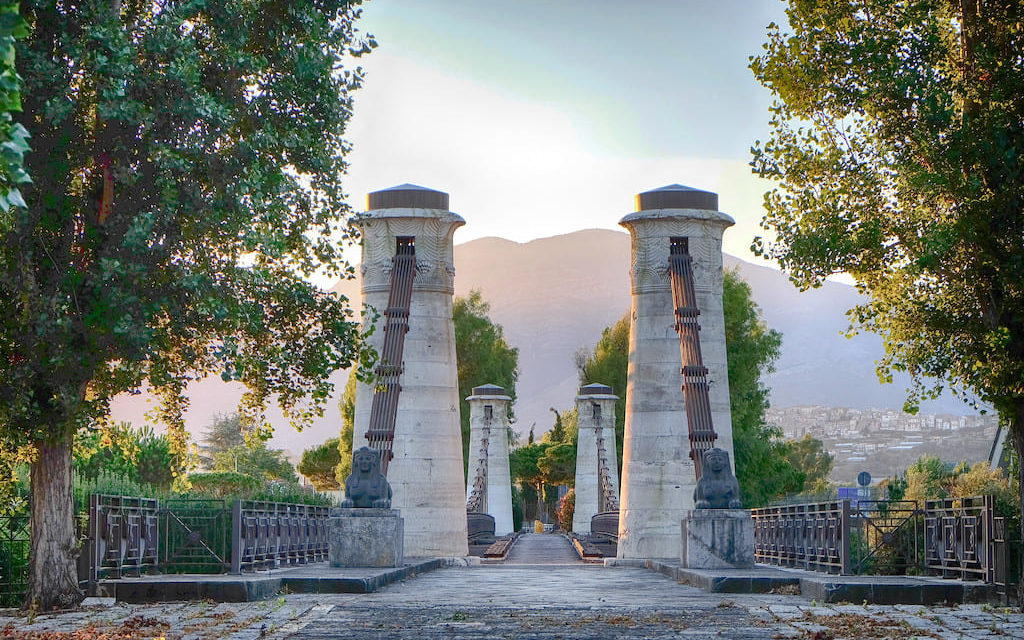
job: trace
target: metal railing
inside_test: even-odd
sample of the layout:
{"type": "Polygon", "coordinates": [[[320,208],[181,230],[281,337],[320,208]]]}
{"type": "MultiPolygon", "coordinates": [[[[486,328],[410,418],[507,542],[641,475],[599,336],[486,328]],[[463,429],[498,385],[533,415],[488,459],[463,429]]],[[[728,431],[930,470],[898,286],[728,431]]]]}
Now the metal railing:
{"type": "Polygon", "coordinates": [[[329,506],[237,500],[230,505],[222,500],[164,500],[93,494],[90,498],[88,528],[86,581],[92,585],[101,579],[137,576],[147,573],[236,573],[327,561],[329,548],[329,506]]]}
{"type": "Polygon", "coordinates": [[[329,546],[329,507],[299,504],[244,501],[234,501],[232,509],[232,520],[231,571],[236,574],[244,571],[277,568],[283,566],[295,566],[328,560],[329,546]]]}
{"type": "Polygon", "coordinates": [[[994,569],[990,547],[993,533],[993,500],[991,496],[973,498],[934,500],[925,502],[925,568],[944,577],[992,582],[994,578],[994,569]]]}
{"type": "Polygon", "coordinates": [[[998,591],[1008,602],[1017,596],[1015,591],[1020,582],[1021,554],[1024,550],[1020,537],[1020,529],[1012,520],[1005,517],[994,517],[992,531],[993,583],[998,591]]]}
{"type": "Polygon", "coordinates": [[[854,506],[851,502],[850,534],[848,538],[851,545],[851,572],[855,574],[906,574],[908,569],[919,567],[921,563],[920,548],[920,513],[915,500],[867,500],[859,499],[854,506]]]}
{"type": "Polygon", "coordinates": [[[166,573],[222,573],[230,568],[232,517],[231,511],[225,500],[205,499],[165,499],[159,511],[159,534],[161,542],[160,571],[166,573]]]}
{"type": "Polygon", "coordinates": [[[89,498],[88,542],[89,578],[90,583],[105,578],[120,578],[127,575],[137,576],[156,570],[159,560],[159,541],[158,532],[159,505],[156,499],[98,494],[92,494],[89,498]]]}
{"type": "Polygon", "coordinates": [[[845,575],[851,573],[851,558],[849,541],[851,510],[849,500],[819,503],[770,507],[751,510],[754,518],[755,562],[845,575]]]}
{"type": "Polygon", "coordinates": [[[1007,518],[994,516],[994,499],[990,496],[926,501],[922,510],[915,501],[859,501],[855,507],[847,500],[770,507],[751,510],[755,523],[755,562],[840,574],[902,574],[922,571],[946,578],[980,581],[995,585],[998,591],[1009,596],[1021,578],[1017,574],[1021,544],[1007,518]]]}
{"type": "Polygon", "coordinates": [[[27,587],[30,540],[30,516],[26,513],[10,516],[0,517],[0,607],[11,607],[20,605],[27,587]]]}

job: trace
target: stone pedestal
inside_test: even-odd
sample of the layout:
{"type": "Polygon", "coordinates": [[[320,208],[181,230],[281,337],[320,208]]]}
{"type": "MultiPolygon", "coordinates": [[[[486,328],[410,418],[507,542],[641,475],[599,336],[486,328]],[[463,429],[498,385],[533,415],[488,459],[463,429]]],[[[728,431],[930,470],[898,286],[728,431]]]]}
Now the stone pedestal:
{"type": "Polygon", "coordinates": [[[398,509],[353,508],[340,510],[330,520],[329,545],[329,559],[331,567],[401,567],[404,562],[404,523],[398,509]]]}
{"type": "Polygon", "coordinates": [[[632,243],[631,287],[632,299],[625,419],[618,558],[671,558],[678,553],[679,524],[685,510],[694,508],[695,466],[689,455],[688,427],[682,385],[680,342],[675,329],[674,305],[669,270],[670,244],[674,238],[686,238],[693,261],[694,284],[699,311],[700,341],[704,364],[708,369],[709,399],[714,428],[718,437],[715,445],[733,454],[722,293],[723,281],[721,243],[724,230],[734,222],[728,215],[717,211],[718,195],[677,185],[639,194],[637,211],[624,217],[619,223],[630,231],[632,243]]]}
{"type": "MultiPolygon", "coordinates": [[[[407,332],[404,341],[403,364],[392,449],[394,457],[389,463],[387,477],[393,491],[392,506],[401,510],[406,520],[404,551],[411,557],[463,556],[468,555],[465,494],[456,356],[452,314],[454,285],[453,234],[465,221],[448,210],[448,194],[412,185],[402,185],[368,195],[368,211],[355,221],[362,232],[362,301],[381,315],[388,305],[393,259],[399,241],[413,246],[416,262],[407,332]]],[[[365,446],[374,393],[373,386],[359,383],[355,392],[353,451],[365,446]]],[[[376,331],[367,340],[379,353],[384,342],[383,315],[377,319],[376,331]]],[[[363,316],[365,330],[374,317],[372,313],[363,316]]]]}
{"type": "Polygon", "coordinates": [[[576,398],[578,421],[578,435],[575,480],[575,508],[571,530],[578,534],[591,534],[591,519],[600,512],[618,510],[619,500],[618,461],[615,434],[615,404],[618,399],[611,387],[596,383],[581,387],[576,398]]]}
{"type": "Polygon", "coordinates": [[[501,386],[490,384],[473,387],[473,394],[467,398],[470,408],[470,439],[467,476],[467,505],[473,511],[488,514],[494,518],[496,537],[513,533],[512,504],[508,435],[508,403],[512,400],[501,386]]]}
{"type": "Polygon", "coordinates": [[[754,523],[749,510],[739,509],[697,509],[686,512],[681,522],[681,539],[680,562],[682,567],[696,569],[730,569],[751,568],[754,564],[754,523]]]}

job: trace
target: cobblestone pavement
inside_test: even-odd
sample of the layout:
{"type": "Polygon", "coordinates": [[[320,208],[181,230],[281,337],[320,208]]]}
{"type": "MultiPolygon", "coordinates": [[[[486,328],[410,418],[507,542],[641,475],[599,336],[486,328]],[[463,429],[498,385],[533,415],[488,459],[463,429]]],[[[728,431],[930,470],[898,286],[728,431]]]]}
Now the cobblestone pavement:
{"type": "Polygon", "coordinates": [[[111,605],[55,615],[39,615],[32,619],[0,611],[0,637],[22,640],[56,640],[88,638],[165,638],[169,640],[312,640],[388,638],[445,639],[505,638],[528,639],[583,638],[685,638],[768,639],[782,638],[837,639],[841,638],[956,639],[1024,638],[1024,614],[982,605],[950,607],[819,605],[797,595],[711,595],[644,569],[581,565],[456,567],[438,570],[366,595],[326,595],[294,594],[259,603],[179,603],[163,605],[111,605]],[[70,635],[73,631],[86,629],[93,635],[70,635]]]}

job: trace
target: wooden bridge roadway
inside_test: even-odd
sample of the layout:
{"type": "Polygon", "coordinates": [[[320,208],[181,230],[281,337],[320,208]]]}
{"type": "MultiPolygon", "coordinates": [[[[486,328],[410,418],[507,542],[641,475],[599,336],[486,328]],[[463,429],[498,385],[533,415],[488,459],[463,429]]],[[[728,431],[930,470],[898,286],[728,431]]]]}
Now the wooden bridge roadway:
{"type": "Polygon", "coordinates": [[[557,565],[580,564],[581,562],[570,541],[562,535],[528,533],[520,536],[506,557],[502,564],[509,565],[557,565]]]}

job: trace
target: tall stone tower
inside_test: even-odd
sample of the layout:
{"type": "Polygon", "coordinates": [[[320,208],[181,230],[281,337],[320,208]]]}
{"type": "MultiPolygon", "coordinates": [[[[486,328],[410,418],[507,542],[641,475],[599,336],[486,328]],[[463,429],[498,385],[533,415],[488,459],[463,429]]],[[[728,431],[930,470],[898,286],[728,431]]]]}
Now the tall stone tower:
{"type": "Polygon", "coordinates": [[[680,338],[675,329],[676,318],[670,274],[670,245],[687,247],[693,263],[693,278],[700,324],[699,341],[708,380],[710,411],[717,437],[716,445],[733,454],[722,296],[723,277],[721,243],[724,230],[735,223],[732,218],[718,210],[718,195],[675,184],[637,195],[637,210],[619,221],[632,235],[631,287],[632,301],[618,550],[619,558],[663,558],[679,556],[682,511],[692,509],[696,477],[690,449],[686,408],[682,391],[680,338]]]}
{"type": "MultiPolygon", "coordinates": [[[[465,220],[448,210],[449,194],[407,184],[368,194],[368,211],[356,221],[362,233],[362,292],[364,304],[383,315],[388,306],[393,260],[398,250],[415,254],[415,266],[402,361],[390,364],[402,367],[399,379],[400,390],[394,424],[393,456],[387,474],[393,490],[392,507],[400,509],[405,522],[404,554],[411,557],[464,556],[468,553],[456,356],[452,315],[454,286],[453,234],[465,220]]],[[[356,392],[353,449],[366,446],[374,389],[359,382],[356,392]]],[[[369,343],[380,352],[384,341],[384,320],[381,314],[369,343]]],[[[364,330],[374,318],[374,312],[364,315],[364,330]]]]}
{"type": "Polygon", "coordinates": [[[619,507],[619,489],[615,425],[615,406],[618,396],[614,395],[611,387],[596,383],[582,386],[576,398],[578,422],[578,437],[575,482],[575,504],[572,528],[575,533],[584,534],[591,532],[591,518],[598,513],[606,511],[617,511],[619,507]]]}
{"type": "Polygon", "coordinates": [[[470,408],[470,429],[469,462],[467,474],[467,506],[469,510],[490,514],[495,520],[495,536],[502,536],[513,532],[512,503],[508,433],[508,404],[511,400],[502,387],[491,384],[473,387],[473,394],[467,398],[470,408]]]}

